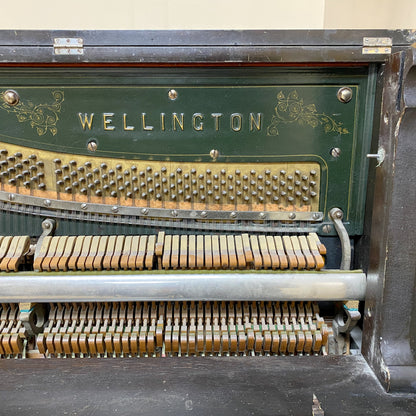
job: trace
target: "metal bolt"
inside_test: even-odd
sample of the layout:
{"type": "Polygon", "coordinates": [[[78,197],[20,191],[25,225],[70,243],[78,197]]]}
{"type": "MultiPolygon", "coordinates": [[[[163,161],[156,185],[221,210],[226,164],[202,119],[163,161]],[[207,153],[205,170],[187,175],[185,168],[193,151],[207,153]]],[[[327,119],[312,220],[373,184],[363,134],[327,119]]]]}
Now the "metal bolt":
{"type": "Polygon", "coordinates": [[[337,97],[340,102],[347,103],[352,100],[352,89],[348,87],[343,87],[339,89],[337,93],[337,97]]]}
{"type": "Polygon", "coordinates": [[[236,218],[237,217],[237,213],[233,211],[233,212],[230,213],[230,217],[232,218],[236,218]]]}
{"type": "Polygon", "coordinates": [[[44,201],[44,205],[48,207],[51,205],[51,201],[48,199],[44,201]]]}
{"type": "Polygon", "coordinates": [[[147,215],[149,211],[148,210],[147,208],[143,208],[141,211],[141,212],[143,215],[147,215]]]}
{"type": "Polygon", "coordinates": [[[96,151],[98,146],[96,141],[94,140],[90,140],[87,145],[87,149],[91,152],[95,152],[96,151]]]}
{"type": "Polygon", "coordinates": [[[313,213],[312,217],[314,221],[315,220],[319,220],[320,218],[320,214],[318,213],[313,213]]]}
{"type": "Polygon", "coordinates": [[[341,149],[337,147],[330,149],[330,155],[335,158],[338,158],[339,157],[341,153],[341,149]]]}
{"type": "Polygon", "coordinates": [[[89,207],[88,206],[86,203],[82,203],[81,205],[81,209],[84,210],[85,210],[89,207]]]}
{"type": "Polygon", "coordinates": [[[332,231],[332,226],[327,224],[323,226],[322,231],[327,234],[331,233],[332,231]]]}
{"type": "Polygon", "coordinates": [[[208,216],[206,215],[208,215],[206,211],[202,211],[200,214],[200,216],[204,218],[208,216]]]}
{"type": "Polygon", "coordinates": [[[288,219],[294,220],[296,218],[296,214],[294,212],[290,212],[288,217],[290,218],[288,219]]]}
{"type": "Polygon", "coordinates": [[[211,158],[215,161],[219,156],[219,151],[215,149],[212,149],[210,152],[210,154],[211,158]]]}
{"type": "Polygon", "coordinates": [[[176,100],[178,96],[178,94],[176,90],[172,89],[168,91],[168,98],[171,100],[176,100]]]}
{"type": "Polygon", "coordinates": [[[113,206],[111,209],[111,210],[113,213],[117,213],[119,209],[117,206],[113,206]]]}
{"type": "Polygon", "coordinates": [[[17,92],[13,90],[8,90],[3,93],[3,98],[4,102],[10,106],[14,106],[18,104],[20,99],[20,98],[17,92]]]}
{"type": "Polygon", "coordinates": [[[172,210],[171,213],[172,216],[174,217],[178,216],[178,212],[176,210],[172,210]]]}
{"type": "Polygon", "coordinates": [[[9,194],[9,199],[10,201],[14,201],[15,199],[15,195],[13,194],[9,194]]]}
{"type": "Polygon", "coordinates": [[[259,215],[259,216],[261,219],[265,219],[266,218],[266,214],[263,212],[262,211],[259,215]]]}

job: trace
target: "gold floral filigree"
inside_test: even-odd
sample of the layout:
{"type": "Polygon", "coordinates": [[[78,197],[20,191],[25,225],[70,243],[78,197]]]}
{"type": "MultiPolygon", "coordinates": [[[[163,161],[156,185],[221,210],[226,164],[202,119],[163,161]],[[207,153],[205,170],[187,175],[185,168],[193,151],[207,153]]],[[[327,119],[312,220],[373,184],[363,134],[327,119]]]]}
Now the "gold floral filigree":
{"type": "Polygon", "coordinates": [[[272,117],[271,122],[267,129],[267,134],[275,136],[279,134],[278,127],[279,124],[285,124],[297,122],[301,125],[308,125],[314,128],[322,124],[325,133],[334,132],[341,134],[347,134],[350,132],[343,125],[343,123],[335,121],[333,118],[323,113],[318,113],[315,104],[304,105],[303,99],[299,97],[297,91],[293,90],[286,97],[281,90],[277,95],[277,104],[275,108],[275,113],[272,117]]]}
{"type": "Polygon", "coordinates": [[[58,114],[61,110],[61,105],[64,100],[64,92],[62,91],[56,90],[51,92],[54,99],[54,104],[41,104],[35,105],[30,101],[24,102],[20,101],[17,105],[11,107],[5,102],[1,103],[0,108],[7,111],[9,113],[15,113],[18,121],[21,122],[29,122],[32,128],[34,128],[39,136],[45,135],[48,131],[52,133],[52,135],[56,135],[58,131],[56,124],[59,119],[58,114]]]}

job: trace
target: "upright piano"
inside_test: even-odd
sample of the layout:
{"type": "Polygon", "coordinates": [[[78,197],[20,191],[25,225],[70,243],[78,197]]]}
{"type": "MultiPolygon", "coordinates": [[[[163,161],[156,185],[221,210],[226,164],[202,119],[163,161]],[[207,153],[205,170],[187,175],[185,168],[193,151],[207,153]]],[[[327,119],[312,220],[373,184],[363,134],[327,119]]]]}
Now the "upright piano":
{"type": "MultiPolygon", "coordinates": [[[[150,372],[158,380],[168,366],[185,366],[190,373],[208,365],[212,373],[247,368],[247,380],[268,368],[278,372],[290,363],[294,373],[312,365],[332,375],[334,362],[341,368],[371,368],[387,391],[416,393],[416,291],[414,246],[416,193],[414,164],[416,120],[416,35],[413,30],[391,31],[0,31],[0,367],[10,374],[69,368],[93,368],[98,378],[116,363],[127,371],[150,372]]],[[[185,410],[198,410],[197,405],[185,401],[185,410]]]]}

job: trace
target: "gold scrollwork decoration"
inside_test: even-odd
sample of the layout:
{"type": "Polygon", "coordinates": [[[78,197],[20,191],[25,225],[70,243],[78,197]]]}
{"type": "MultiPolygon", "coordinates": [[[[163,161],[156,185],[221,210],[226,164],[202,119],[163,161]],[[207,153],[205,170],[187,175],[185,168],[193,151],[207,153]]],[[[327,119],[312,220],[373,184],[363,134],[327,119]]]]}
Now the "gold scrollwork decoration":
{"type": "Polygon", "coordinates": [[[344,126],[342,122],[338,122],[331,117],[324,113],[318,113],[315,104],[304,105],[303,98],[300,98],[296,90],[292,90],[287,96],[281,91],[277,94],[277,104],[275,107],[275,113],[272,117],[270,125],[267,128],[267,134],[270,136],[275,136],[279,134],[278,128],[279,124],[299,123],[301,125],[308,125],[315,128],[322,124],[325,133],[335,132],[341,135],[350,133],[344,126]]]}
{"type": "Polygon", "coordinates": [[[58,115],[61,110],[61,105],[64,100],[64,92],[59,90],[55,90],[51,93],[55,102],[51,104],[37,104],[37,105],[30,101],[22,102],[21,100],[16,106],[11,106],[4,102],[0,103],[0,108],[10,113],[15,113],[18,121],[22,123],[25,122],[29,122],[31,127],[34,128],[39,136],[45,135],[49,131],[52,135],[56,135],[58,131],[57,126],[56,126],[59,119],[58,115]]]}

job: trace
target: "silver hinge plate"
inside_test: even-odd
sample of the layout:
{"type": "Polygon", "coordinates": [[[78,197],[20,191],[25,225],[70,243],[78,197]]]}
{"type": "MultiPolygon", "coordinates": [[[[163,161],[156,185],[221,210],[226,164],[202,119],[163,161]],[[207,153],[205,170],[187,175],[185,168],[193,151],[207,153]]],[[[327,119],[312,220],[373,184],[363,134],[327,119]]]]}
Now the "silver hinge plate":
{"type": "Polygon", "coordinates": [[[53,48],[54,46],[54,55],[84,55],[83,42],[83,38],[55,38],[53,48]]]}
{"type": "Polygon", "coordinates": [[[363,37],[363,45],[362,54],[391,54],[392,38],[384,37],[363,37]]]}

